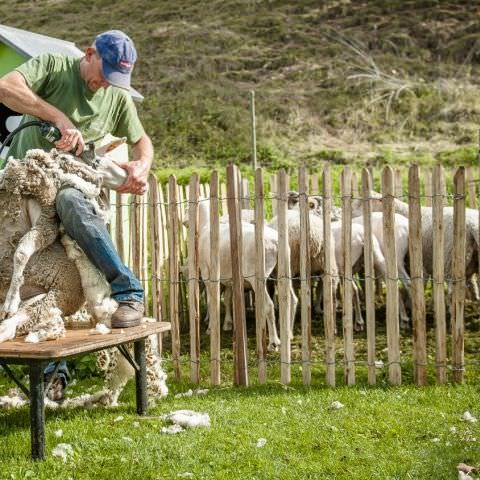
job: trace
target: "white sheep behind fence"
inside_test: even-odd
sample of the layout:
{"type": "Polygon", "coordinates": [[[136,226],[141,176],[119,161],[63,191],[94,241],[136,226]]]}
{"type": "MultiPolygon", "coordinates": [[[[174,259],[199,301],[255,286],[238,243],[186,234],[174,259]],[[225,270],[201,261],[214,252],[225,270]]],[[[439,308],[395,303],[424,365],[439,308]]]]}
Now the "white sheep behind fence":
{"type": "MultiPolygon", "coordinates": [[[[330,259],[331,271],[326,273],[325,268],[324,238],[323,221],[321,217],[310,211],[309,216],[309,223],[310,227],[309,231],[308,244],[310,259],[310,272],[312,276],[331,275],[333,292],[336,292],[339,282],[339,276],[336,258],[334,249],[331,249],[331,257],[330,259]]],[[[295,209],[291,209],[287,211],[287,218],[288,240],[290,251],[290,263],[291,277],[295,278],[300,276],[300,240],[301,236],[300,211],[295,209]]],[[[268,224],[271,228],[278,229],[278,218],[274,217],[268,224]]],[[[330,243],[334,246],[334,237],[331,233],[330,243]]],[[[334,296],[334,301],[333,312],[336,310],[334,296]]]]}
{"type": "MultiPolygon", "coordinates": [[[[228,223],[220,223],[219,249],[220,267],[220,283],[225,286],[225,293],[224,297],[225,309],[224,330],[231,329],[232,321],[231,309],[232,295],[232,261],[230,239],[230,227],[228,223]]],[[[207,301],[209,301],[210,273],[210,203],[208,199],[199,199],[199,267],[202,280],[206,283],[207,301]]],[[[242,234],[242,271],[246,288],[251,288],[256,294],[256,254],[255,227],[252,223],[241,222],[242,234]]],[[[278,246],[278,235],[277,230],[264,226],[264,235],[265,278],[269,277],[277,266],[278,246]]],[[[280,339],[276,328],[274,304],[265,286],[265,309],[264,314],[267,323],[269,340],[268,346],[269,350],[276,350],[280,344],[280,339]]],[[[290,286],[291,304],[291,325],[293,325],[298,299],[290,286]]]]}
{"type": "MultiPolygon", "coordinates": [[[[395,237],[397,266],[400,280],[403,284],[410,304],[411,304],[411,280],[406,268],[406,262],[409,246],[409,228],[408,219],[403,215],[396,213],[395,218],[395,237]]],[[[385,255],[386,249],[383,239],[383,212],[373,211],[371,217],[373,257],[375,270],[386,279],[386,266],[385,255]]],[[[362,256],[365,242],[364,235],[364,226],[363,211],[359,207],[358,201],[354,201],[352,212],[352,261],[353,273],[360,273],[359,262],[362,256]]],[[[344,274],[343,262],[344,252],[341,224],[342,212],[341,208],[332,207],[332,232],[335,242],[335,255],[340,276],[344,274]]],[[[357,329],[362,329],[363,319],[361,315],[360,300],[357,286],[352,282],[356,320],[355,325],[357,329]]],[[[308,204],[310,211],[318,216],[322,216],[323,198],[317,195],[308,196],[308,204]]],[[[404,301],[400,296],[399,300],[401,325],[406,328],[411,324],[404,301]]],[[[291,191],[289,195],[289,204],[292,209],[298,210],[298,193],[291,191]]],[[[321,289],[317,289],[317,294],[316,310],[319,310],[321,298],[321,289]]]]}
{"type": "MultiPolygon", "coordinates": [[[[478,272],[478,260],[480,251],[479,238],[479,215],[477,210],[467,208],[465,211],[465,235],[466,239],[465,252],[465,275],[468,280],[472,281],[472,276],[478,272]]],[[[449,296],[451,299],[453,271],[452,270],[452,259],[454,248],[454,211],[453,207],[443,207],[443,214],[444,244],[444,275],[448,286],[449,296]]],[[[433,209],[430,207],[421,207],[422,230],[421,232],[422,240],[423,266],[426,276],[433,276],[433,266],[434,262],[433,255],[433,209]]],[[[382,211],[382,194],[371,190],[370,195],[371,199],[372,211],[382,211]]],[[[409,204],[395,198],[394,205],[395,211],[404,216],[408,217],[409,211],[409,204]]],[[[361,215],[362,209],[362,200],[357,200],[353,202],[352,209],[357,215],[361,215]]]]}

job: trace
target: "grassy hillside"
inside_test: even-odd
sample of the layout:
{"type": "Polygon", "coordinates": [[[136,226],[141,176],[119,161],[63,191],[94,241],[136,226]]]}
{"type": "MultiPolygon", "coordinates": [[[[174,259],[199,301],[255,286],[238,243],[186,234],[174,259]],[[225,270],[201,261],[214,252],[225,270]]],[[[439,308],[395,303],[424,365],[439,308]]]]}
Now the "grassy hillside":
{"type": "Polygon", "coordinates": [[[431,162],[435,157],[445,162],[471,162],[475,158],[480,107],[480,7],[473,1],[395,0],[348,1],[214,0],[205,1],[181,0],[122,0],[114,2],[103,0],[55,0],[31,1],[14,0],[0,4],[1,23],[75,41],[80,48],[87,47],[96,33],[111,28],[122,28],[136,40],[140,58],[135,73],[135,85],[147,98],[139,110],[156,147],[157,166],[223,165],[229,161],[248,162],[250,154],[249,90],[256,90],[258,153],[260,162],[267,166],[316,164],[326,159],[363,162],[410,161],[431,162]]]}

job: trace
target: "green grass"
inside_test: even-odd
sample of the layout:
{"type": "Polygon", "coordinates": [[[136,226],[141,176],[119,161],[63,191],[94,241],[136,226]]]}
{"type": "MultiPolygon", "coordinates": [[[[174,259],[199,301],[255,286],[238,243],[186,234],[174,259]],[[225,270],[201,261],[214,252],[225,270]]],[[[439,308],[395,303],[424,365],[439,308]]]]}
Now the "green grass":
{"type": "MultiPolygon", "coordinates": [[[[167,352],[166,368],[169,372],[170,395],[150,409],[149,415],[156,417],[174,410],[187,409],[209,413],[212,425],[209,429],[190,430],[173,436],[160,432],[166,423],[158,418],[139,419],[135,414],[133,381],[129,383],[121,398],[121,406],[113,409],[47,411],[47,458],[43,463],[29,461],[29,421],[27,408],[0,412],[0,479],[36,478],[41,479],[127,479],[134,478],[157,479],[174,479],[187,472],[193,474],[192,478],[213,479],[451,479],[456,478],[455,466],[461,462],[478,466],[480,462],[480,431],[477,424],[462,422],[461,417],[466,410],[480,418],[480,388],[478,382],[480,365],[477,360],[480,343],[479,333],[471,330],[466,336],[466,384],[435,386],[432,331],[428,337],[429,387],[413,386],[410,335],[402,335],[402,387],[389,387],[387,368],[377,370],[377,386],[367,386],[366,367],[362,362],[366,357],[364,333],[355,335],[357,359],[357,387],[343,387],[343,340],[337,337],[337,388],[326,387],[321,330],[315,325],[313,343],[312,387],[302,386],[298,335],[292,344],[292,383],[287,387],[279,383],[279,353],[269,353],[268,380],[267,385],[259,385],[255,368],[252,330],[249,335],[250,369],[250,387],[244,388],[232,386],[232,360],[231,341],[228,335],[222,337],[222,387],[210,388],[208,382],[209,355],[203,353],[201,363],[202,387],[210,389],[207,395],[175,399],[173,394],[197,387],[189,383],[188,336],[182,338],[182,380],[176,382],[172,376],[172,365],[167,352]],[[52,449],[60,442],[72,444],[74,456],[65,463],[51,456],[52,449]],[[339,401],[346,406],[338,411],[330,408],[333,401],[339,401]],[[268,441],[263,448],[255,447],[260,437],[268,441]],[[60,428],[64,435],[59,440],[53,433],[60,428]]],[[[101,378],[82,378],[70,390],[70,396],[100,389],[101,378]]],[[[387,362],[385,334],[380,325],[377,340],[378,359],[387,362]]],[[[12,385],[0,377],[0,395],[12,385]]],[[[206,351],[209,339],[202,336],[202,351],[206,351]]],[[[169,352],[169,342],[166,338],[164,351],[169,352]]]]}
{"type": "Polygon", "coordinates": [[[173,436],[161,433],[164,421],[156,418],[139,420],[134,412],[133,387],[130,383],[123,398],[124,405],[115,409],[76,410],[47,413],[47,459],[40,464],[29,461],[29,435],[27,410],[1,412],[0,417],[2,440],[0,447],[0,478],[11,479],[33,478],[44,479],[129,479],[134,478],[157,479],[173,479],[186,472],[193,473],[193,478],[212,479],[436,479],[456,479],[455,467],[460,461],[478,466],[480,433],[477,425],[461,421],[462,414],[467,410],[478,416],[480,395],[478,386],[436,386],[421,388],[410,386],[395,388],[306,388],[299,386],[285,388],[277,384],[261,387],[212,389],[206,396],[176,399],[171,396],[149,411],[153,417],[181,408],[209,413],[212,428],[191,430],[173,436]],[[71,443],[75,455],[65,463],[50,455],[52,448],[59,442],[71,443]],[[329,408],[333,401],[339,401],[346,406],[338,410],[329,408]],[[260,437],[268,441],[263,448],[255,447],[260,437]],[[63,429],[63,436],[58,440],[53,432],[63,429]],[[125,419],[114,421],[120,414],[125,419]]]}

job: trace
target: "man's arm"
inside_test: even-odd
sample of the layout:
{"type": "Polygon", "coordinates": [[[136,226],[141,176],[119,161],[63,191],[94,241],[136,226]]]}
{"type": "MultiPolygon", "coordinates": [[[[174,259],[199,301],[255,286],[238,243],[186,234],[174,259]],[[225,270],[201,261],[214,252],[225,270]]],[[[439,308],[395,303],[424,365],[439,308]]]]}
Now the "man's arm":
{"type": "Polygon", "coordinates": [[[116,190],[120,193],[130,193],[140,195],[145,193],[147,184],[148,176],[153,160],[153,146],[149,136],[145,134],[132,146],[133,160],[129,162],[119,163],[119,165],[127,171],[128,175],[127,179],[123,185],[116,190]]]}
{"type": "Polygon", "coordinates": [[[22,74],[15,70],[0,78],[0,103],[2,103],[12,110],[22,114],[28,114],[54,124],[59,129],[62,134],[61,140],[55,144],[60,149],[69,151],[77,145],[77,156],[83,151],[84,143],[81,133],[77,130],[75,126],[66,115],[55,107],[44,100],[32,91],[28,86],[22,74]]]}

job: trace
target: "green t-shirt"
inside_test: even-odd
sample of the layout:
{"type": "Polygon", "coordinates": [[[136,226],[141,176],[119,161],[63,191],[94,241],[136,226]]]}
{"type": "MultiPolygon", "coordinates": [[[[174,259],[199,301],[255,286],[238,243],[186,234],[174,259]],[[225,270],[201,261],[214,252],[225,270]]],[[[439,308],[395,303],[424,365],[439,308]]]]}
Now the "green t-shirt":
{"type": "MultiPolygon", "coordinates": [[[[43,99],[63,112],[81,132],[85,141],[97,141],[109,133],[117,137],[126,137],[129,144],[135,144],[144,134],[144,130],[138,116],[133,100],[127,91],[116,87],[101,88],[95,93],[90,91],[87,85],[80,76],[80,59],[69,57],[59,54],[44,54],[28,61],[15,69],[22,74],[31,90],[43,99]]],[[[45,150],[55,147],[41,136],[39,128],[33,127],[28,127],[14,136],[8,155],[18,159],[23,158],[27,150],[33,148],[41,148],[45,150]]],[[[22,119],[22,123],[36,118],[25,114],[22,119]]]]}

